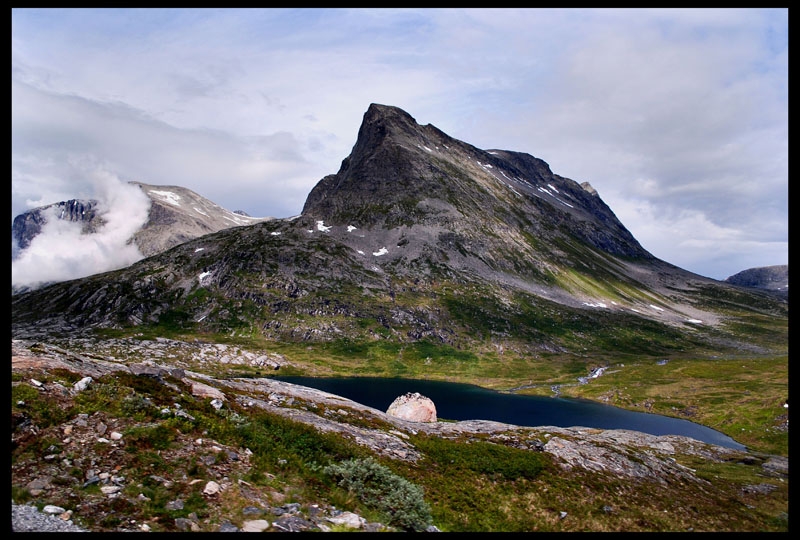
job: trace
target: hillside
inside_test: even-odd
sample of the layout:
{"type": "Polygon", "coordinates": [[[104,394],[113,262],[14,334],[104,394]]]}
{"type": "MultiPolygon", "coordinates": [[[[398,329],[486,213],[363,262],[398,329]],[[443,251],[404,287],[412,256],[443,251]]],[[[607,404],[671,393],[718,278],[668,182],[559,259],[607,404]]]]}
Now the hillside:
{"type": "Polygon", "coordinates": [[[460,348],[500,347],[525,353],[605,349],[612,343],[623,349],[650,341],[642,350],[654,354],[700,347],[758,350],[781,343],[781,334],[766,333],[755,343],[739,331],[751,317],[785,317],[788,306],[774,297],[698,276],[653,257],[639,245],[592,188],[553,174],[545,163],[524,153],[479,150],[449,137],[432,126],[418,126],[408,114],[393,107],[372,105],[366,113],[355,147],[337,174],[323,178],[310,194],[301,216],[295,219],[276,219],[199,237],[124,269],[13,298],[14,321],[101,327],[162,324],[199,332],[233,332],[279,340],[322,341],[341,339],[404,342],[424,339],[460,348]]]}
{"type": "Polygon", "coordinates": [[[91,532],[301,532],[306,531],[597,532],[754,532],[787,531],[788,458],[708,445],[682,436],[654,436],[628,431],[544,426],[530,428],[485,421],[419,423],[407,421],[325,392],[267,378],[219,378],[203,376],[198,358],[226,357],[229,365],[241,370],[261,364],[262,354],[237,348],[160,339],[136,340],[121,351],[119,342],[106,346],[84,342],[72,349],[22,341],[12,342],[12,502],[35,504],[91,532]]]}

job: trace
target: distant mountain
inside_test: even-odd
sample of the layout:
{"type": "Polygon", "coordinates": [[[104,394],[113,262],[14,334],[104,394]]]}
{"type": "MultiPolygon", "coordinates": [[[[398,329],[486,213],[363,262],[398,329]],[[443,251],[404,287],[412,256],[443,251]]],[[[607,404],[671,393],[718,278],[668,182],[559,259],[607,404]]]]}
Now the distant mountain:
{"type": "MultiPolygon", "coordinates": [[[[752,316],[785,317],[789,307],[774,296],[697,275],[655,258],[638,243],[591,186],[554,174],[545,162],[528,154],[503,150],[483,150],[450,137],[432,125],[420,126],[407,112],[395,107],[372,103],[365,114],[353,149],[336,174],[323,177],[310,193],[300,216],[227,229],[190,240],[126,268],[13,297],[13,322],[91,327],[164,325],[193,332],[243,332],[278,341],[427,341],[458,347],[511,349],[533,353],[605,350],[670,351],[701,347],[755,347],[733,320],[752,316]]],[[[164,191],[177,192],[175,188],[148,187],[158,213],[174,209],[164,191]]],[[[187,204],[180,216],[203,214],[187,204]]]]}
{"type": "MultiPolygon", "coordinates": [[[[153,255],[200,236],[232,227],[248,225],[273,218],[253,218],[241,211],[230,211],[184,187],[151,185],[138,182],[128,182],[137,186],[148,196],[151,204],[147,220],[131,239],[145,257],[153,255]]],[[[16,242],[18,253],[27,248],[35,237],[40,234],[47,219],[47,210],[54,208],[59,219],[82,223],[83,234],[96,234],[106,222],[96,200],[73,199],[36,208],[15,217],[12,224],[12,239],[16,242]]]]}
{"type": "Polygon", "coordinates": [[[230,228],[248,225],[273,219],[269,217],[251,217],[241,211],[230,211],[188,189],[177,186],[162,186],[131,182],[140,187],[152,201],[148,219],[144,226],[134,235],[134,240],[143,255],[148,256],[161,252],[192,239],[211,233],[230,228]]]}
{"type": "Polygon", "coordinates": [[[725,279],[724,281],[731,284],[740,286],[773,291],[783,292],[788,295],[789,278],[788,265],[773,265],[775,266],[757,267],[744,270],[725,279]]]}

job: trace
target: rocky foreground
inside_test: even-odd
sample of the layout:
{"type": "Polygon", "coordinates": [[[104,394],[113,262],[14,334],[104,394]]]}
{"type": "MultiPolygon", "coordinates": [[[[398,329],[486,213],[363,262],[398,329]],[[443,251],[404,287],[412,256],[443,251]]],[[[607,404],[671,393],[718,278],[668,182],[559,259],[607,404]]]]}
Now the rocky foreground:
{"type": "MultiPolygon", "coordinates": [[[[66,409],[99,378],[110,373],[124,373],[153,380],[210,403],[216,409],[223,411],[234,403],[248,410],[264,409],[329,433],[335,433],[392,460],[415,461],[421,457],[408,436],[423,432],[446,438],[480,437],[497,444],[549,454],[564,472],[577,469],[612,475],[620,479],[668,484],[711,485],[692,469],[677,462],[675,455],[690,455],[713,462],[739,461],[758,468],[763,478],[788,479],[788,459],[725,448],[678,436],[654,436],[633,431],[543,426],[523,427],[481,420],[449,422],[433,421],[412,421],[318,390],[268,378],[220,379],[186,368],[170,350],[179,347],[206,347],[207,361],[213,362],[212,352],[229,363],[248,363],[278,369],[285,359],[226,348],[164,340],[140,342],[136,357],[149,359],[137,362],[103,353],[91,355],[36,341],[12,340],[12,385],[28,384],[66,409]],[[77,381],[70,387],[55,381],[49,374],[63,370],[75,374],[77,381]]],[[[137,425],[133,418],[113,418],[101,412],[75,417],[42,430],[22,413],[12,413],[12,447],[20,446],[33,438],[54,440],[51,451],[44,447],[39,459],[16,459],[12,464],[12,486],[23,487],[38,500],[75,500],[88,485],[98,485],[103,498],[131,497],[137,480],[126,477],[126,434],[137,425]]],[[[212,439],[181,440],[171,450],[159,450],[160,457],[170,462],[193,457],[203,463],[209,477],[191,480],[153,475],[148,481],[168,485],[180,481],[220,508],[235,493],[246,505],[238,516],[218,516],[216,523],[190,518],[176,518],[174,527],[185,531],[254,530],[286,531],[359,529],[364,530],[389,530],[385,526],[325,504],[288,504],[291,490],[260,489],[243,480],[252,456],[247,448],[230,448],[212,439]]],[[[776,487],[767,481],[743,487],[744,496],[766,496],[776,487]]],[[[114,530],[147,531],[152,526],[120,519],[114,530]]],[[[187,414],[177,406],[162,409],[164,419],[187,414]]],[[[77,503],[81,515],[92,515],[92,503],[77,503]]],[[[63,520],[71,520],[72,512],[54,505],[63,520]]],[[[167,503],[178,508],[184,503],[178,499],[167,503]]],[[[18,410],[25,411],[25,403],[16,403],[18,410]]],[[[103,516],[94,515],[94,522],[103,522],[103,516]]],[[[147,498],[140,494],[138,502],[144,505],[147,498]]]]}

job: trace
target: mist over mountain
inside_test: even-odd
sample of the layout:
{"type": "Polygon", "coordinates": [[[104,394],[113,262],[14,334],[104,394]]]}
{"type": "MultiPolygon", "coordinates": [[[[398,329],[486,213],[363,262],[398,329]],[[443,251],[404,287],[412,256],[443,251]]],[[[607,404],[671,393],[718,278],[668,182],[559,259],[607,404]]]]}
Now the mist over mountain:
{"type": "Polygon", "coordinates": [[[124,182],[107,176],[101,200],[74,199],[36,208],[15,217],[12,226],[12,290],[25,290],[39,287],[44,284],[74,279],[123,267],[197,237],[226,228],[251,224],[268,218],[253,218],[240,212],[232,212],[184,187],[151,185],[138,182],[124,182]]]}

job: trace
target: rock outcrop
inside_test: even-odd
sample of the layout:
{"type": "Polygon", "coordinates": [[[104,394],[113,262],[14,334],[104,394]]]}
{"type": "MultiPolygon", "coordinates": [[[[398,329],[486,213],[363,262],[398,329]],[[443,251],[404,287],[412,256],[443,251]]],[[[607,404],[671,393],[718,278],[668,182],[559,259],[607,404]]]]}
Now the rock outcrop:
{"type": "MultiPolygon", "coordinates": [[[[626,481],[632,490],[687,490],[730,503],[731,492],[716,479],[696,472],[685,463],[733,463],[755,468],[747,474],[735,496],[750,505],[763,497],[773,497],[788,485],[788,459],[706,444],[686,437],[669,435],[656,436],[631,431],[549,426],[524,427],[483,420],[448,422],[411,420],[377,410],[334,394],[271,378],[216,378],[194,371],[179,358],[166,353],[179,345],[176,341],[143,343],[134,362],[122,360],[119,341],[74,340],[58,345],[12,339],[12,395],[18,389],[12,404],[12,446],[17,452],[10,471],[15,491],[24,489],[41,502],[76,501],[75,513],[92,532],[163,531],[231,532],[257,530],[268,532],[328,531],[354,527],[371,533],[390,529],[313,500],[285,503],[285,491],[248,482],[253,452],[220,433],[220,439],[175,427],[175,421],[192,423],[209,395],[192,395],[199,383],[224,395],[227,401],[211,401],[220,421],[242,425],[262,412],[278,415],[321,432],[341,437],[395,462],[425,463],[429,455],[414,443],[418,434],[470,444],[477,441],[539,454],[578,486],[589,474],[595,483],[626,481]],[[134,414],[118,414],[112,409],[64,416],[53,425],[37,425],[35,409],[45,403],[53,410],[71,411],[81,397],[109,389],[109,380],[102,377],[117,371],[113,385],[127,394],[125,405],[152,416],[143,421],[134,414]],[[207,505],[209,517],[200,520],[194,513],[168,520],[141,520],[148,510],[144,483],[157,484],[162,493],[172,493],[164,508],[179,512],[185,503],[178,493],[198,492],[207,505]],[[156,455],[163,467],[155,472],[135,465],[142,433],[168,433],[175,440],[156,455]],[[124,507],[126,519],[118,520],[109,511],[111,498],[124,507]],[[70,389],[64,381],[89,379],[85,387],[70,389]],[[197,477],[186,477],[185,463],[197,463],[197,477]],[[140,357],[146,350],[154,356],[163,355],[158,362],[140,357]],[[99,494],[86,493],[89,485],[99,485],[99,494]],[[165,431],[151,431],[165,425],[174,426],[165,431]],[[19,451],[24,447],[41,452],[19,451]],[[763,480],[754,485],[754,476],[763,480]]],[[[34,517],[18,516],[15,508],[13,531],[62,531],[34,517]]],[[[432,400],[413,392],[397,398],[400,408],[427,404],[435,416],[432,400]]],[[[602,502],[622,515],[625,511],[607,491],[602,502]]],[[[711,526],[698,514],[692,518],[693,527],[711,526]]],[[[73,517],[71,509],[60,514],[64,520],[73,517]]]]}
{"type": "Polygon", "coordinates": [[[386,411],[388,415],[414,422],[437,422],[437,416],[436,409],[432,400],[415,392],[413,393],[407,393],[395,399],[386,411]]]}
{"type": "Polygon", "coordinates": [[[45,211],[51,208],[58,219],[81,223],[83,232],[87,234],[92,233],[105,224],[105,220],[98,214],[97,200],[83,200],[73,199],[67,201],[63,201],[26,212],[15,217],[12,224],[12,239],[16,242],[18,250],[23,250],[29,246],[32,239],[40,233],[43,225],[47,222],[45,211]]]}

